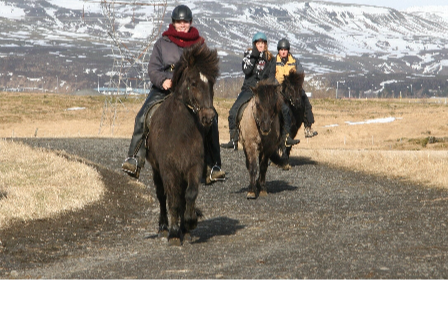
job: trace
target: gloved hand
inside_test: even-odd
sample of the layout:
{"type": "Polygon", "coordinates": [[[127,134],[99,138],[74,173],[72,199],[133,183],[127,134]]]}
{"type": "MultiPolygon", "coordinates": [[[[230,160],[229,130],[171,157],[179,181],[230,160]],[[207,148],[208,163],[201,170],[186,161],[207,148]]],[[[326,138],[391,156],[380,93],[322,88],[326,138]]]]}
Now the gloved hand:
{"type": "Polygon", "coordinates": [[[253,58],[258,59],[260,55],[260,53],[256,47],[257,46],[253,46],[253,48],[251,54],[251,58],[253,58]]]}
{"type": "Polygon", "coordinates": [[[265,60],[263,61],[267,61],[267,54],[264,50],[262,53],[261,51],[259,58],[265,60]]]}

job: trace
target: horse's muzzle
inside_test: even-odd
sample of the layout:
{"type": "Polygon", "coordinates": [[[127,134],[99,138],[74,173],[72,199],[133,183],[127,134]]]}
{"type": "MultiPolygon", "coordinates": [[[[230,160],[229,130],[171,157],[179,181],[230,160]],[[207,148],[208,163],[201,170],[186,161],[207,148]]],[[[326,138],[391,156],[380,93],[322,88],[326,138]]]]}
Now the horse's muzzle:
{"type": "Polygon", "coordinates": [[[259,126],[259,128],[261,135],[266,136],[270,133],[271,129],[271,123],[269,122],[261,122],[259,126]]]}
{"type": "Polygon", "coordinates": [[[205,127],[209,127],[212,125],[215,114],[214,110],[211,108],[204,108],[201,112],[200,118],[201,124],[205,127]]]}

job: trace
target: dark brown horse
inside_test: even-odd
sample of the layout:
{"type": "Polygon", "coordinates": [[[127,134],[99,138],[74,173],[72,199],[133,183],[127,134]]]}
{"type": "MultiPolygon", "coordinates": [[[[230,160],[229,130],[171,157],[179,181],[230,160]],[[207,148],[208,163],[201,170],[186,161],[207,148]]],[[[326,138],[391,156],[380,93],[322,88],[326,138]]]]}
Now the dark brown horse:
{"type": "Polygon", "coordinates": [[[249,172],[250,178],[250,183],[247,195],[247,199],[253,199],[257,197],[257,191],[261,197],[267,195],[265,179],[269,161],[270,158],[275,164],[280,165],[284,163],[280,158],[277,152],[281,141],[280,121],[279,116],[283,102],[279,85],[274,84],[270,81],[260,81],[255,88],[251,88],[255,96],[249,102],[243,113],[239,126],[240,130],[240,137],[246,158],[246,166],[249,172]],[[256,179],[259,167],[259,176],[257,180],[256,179]]]}
{"type": "Polygon", "coordinates": [[[205,44],[185,49],[180,60],[175,66],[173,77],[172,93],[160,106],[152,116],[149,123],[149,135],[146,143],[148,150],[147,159],[151,164],[153,172],[153,178],[160,207],[159,226],[159,236],[167,236],[170,245],[180,245],[184,239],[188,239],[190,230],[194,229],[197,225],[199,211],[195,207],[195,203],[198,193],[198,189],[204,166],[204,139],[205,133],[211,125],[215,114],[213,107],[213,89],[219,70],[217,51],[208,49],[205,44]],[[167,210],[168,201],[169,219],[167,210]]]}
{"type": "MultiPolygon", "coordinates": [[[[304,121],[305,111],[305,106],[302,99],[303,87],[305,73],[298,73],[294,70],[291,70],[289,74],[284,76],[284,79],[281,85],[282,94],[285,102],[288,106],[290,110],[291,114],[291,122],[290,137],[294,139],[298,132],[304,121]]],[[[283,145],[280,149],[281,154],[283,159],[287,160],[289,158],[291,147],[286,147],[283,145]]]]}

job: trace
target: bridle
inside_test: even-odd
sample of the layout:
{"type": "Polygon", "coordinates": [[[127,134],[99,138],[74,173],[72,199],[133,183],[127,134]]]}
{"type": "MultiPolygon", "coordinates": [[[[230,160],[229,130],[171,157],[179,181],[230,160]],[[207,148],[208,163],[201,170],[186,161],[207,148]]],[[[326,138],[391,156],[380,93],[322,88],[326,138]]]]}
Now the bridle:
{"type": "MultiPolygon", "coordinates": [[[[255,104],[254,107],[252,109],[252,115],[256,124],[258,129],[260,129],[261,126],[260,125],[259,119],[255,114],[255,112],[257,109],[255,104]]],[[[271,119],[270,124],[272,125],[273,122],[275,118],[275,116],[274,116],[269,119],[271,119]]]]}
{"type": "Polygon", "coordinates": [[[202,107],[195,106],[194,104],[189,104],[188,102],[184,102],[184,105],[195,114],[197,114],[201,111],[202,107]]]}
{"type": "MultiPolygon", "coordinates": [[[[190,94],[189,97],[189,101],[185,102],[184,100],[184,105],[195,114],[198,114],[202,109],[202,107],[196,102],[198,101],[191,101],[190,94]]],[[[189,85],[187,88],[188,92],[190,89],[189,85]]]]}

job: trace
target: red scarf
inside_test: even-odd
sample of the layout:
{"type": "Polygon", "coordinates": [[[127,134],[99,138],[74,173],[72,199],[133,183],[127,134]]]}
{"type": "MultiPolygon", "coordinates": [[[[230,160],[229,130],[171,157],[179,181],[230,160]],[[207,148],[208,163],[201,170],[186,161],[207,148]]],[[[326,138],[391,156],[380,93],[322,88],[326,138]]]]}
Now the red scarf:
{"type": "Polygon", "coordinates": [[[180,47],[185,48],[197,43],[204,44],[204,39],[199,34],[198,30],[194,27],[190,27],[189,33],[180,32],[176,31],[173,25],[170,24],[168,29],[161,36],[166,36],[174,43],[180,47]]]}

